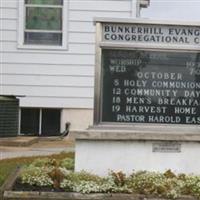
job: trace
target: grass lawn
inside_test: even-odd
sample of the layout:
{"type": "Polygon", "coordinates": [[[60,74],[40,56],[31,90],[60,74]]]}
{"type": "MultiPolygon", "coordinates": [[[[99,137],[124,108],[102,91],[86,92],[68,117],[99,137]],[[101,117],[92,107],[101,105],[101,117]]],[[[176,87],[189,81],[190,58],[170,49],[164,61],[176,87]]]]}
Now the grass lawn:
{"type": "Polygon", "coordinates": [[[18,166],[23,166],[29,164],[35,160],[35,159],[40,158],[47,158],[54,159],[58,160],[58,161],[63,159],[67,157],[73,158],[74,157],[74,153],[67,153],[63,152],[59,154],[55,154],[48,156],[43,156],[25,157],[21,157],[17,158],[7,159],[0,160],[0,188],[4,182],[9,175],[12,171],[13,170],[18,166]]]}

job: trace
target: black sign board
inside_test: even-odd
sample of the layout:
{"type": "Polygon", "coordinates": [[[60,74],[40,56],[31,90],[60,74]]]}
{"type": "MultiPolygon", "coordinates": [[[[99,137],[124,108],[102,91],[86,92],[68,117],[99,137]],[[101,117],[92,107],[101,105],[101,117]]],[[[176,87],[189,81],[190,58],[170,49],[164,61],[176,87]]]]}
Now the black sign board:
{"type": "Polygon", "coordinates": [[[157,123],[180,124],[200,124],[200,53],[166,51],[134,50],[118,50],[102,49],[102,93],[101,122],[107,122],[130,123],[157,123]]]}

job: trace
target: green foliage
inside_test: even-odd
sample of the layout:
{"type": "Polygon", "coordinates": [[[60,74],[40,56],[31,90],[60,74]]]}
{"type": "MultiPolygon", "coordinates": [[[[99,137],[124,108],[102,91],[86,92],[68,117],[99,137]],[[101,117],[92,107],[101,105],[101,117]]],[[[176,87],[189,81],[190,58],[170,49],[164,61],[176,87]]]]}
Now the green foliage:
{"type": "Polygon", "coordinates": [[[61,188],[62,188],[66,191],[76,192],[87,193],[118,193],[116,192],[125,193],[129,193],[131,192],[128,188],[127,186],[120,186],[116,184],[116,180],[115,176],[111,175],[106,178],[102,178],[96,175],[91,174],[83,171],[79,172],[72,172],[67,175],[61,184],[61,188]]]}
{"type": "MultiPolygon", "coordinates": [[[[110,173],[108,177],[105,180],[101,187],[101,192],[108,193],[131,193],[131,191],[128,187],[128,186],[125,181],[124,184],[121,184],[121,180],[120,182],[116,181],[116,179],[115,175],[112,174],[115,172],[111,172],[113,173],[110,173]]],[[[116,174],[118,173],[120,172],[116,172],[116,174]]]]}
{"type": "Polygon", "coordinates": [[[104,178],[99,177],[101,176],[94,175],[84,171],[80,171],[82,172],[71,172],[66,175],[65,178],[66,179],[76,183],[80,183],[81,181],[94,182],[101,184],[103,182],[104,178]]]}
{"type": "Polygon", "coordinates": [[[35,186],[52,186],[53,184],[53,182],[51,178],[49,177],[48,173],[50,173],[51,169],[46,167],[38,167],[31,166],[24,168],[24,169],[20,177],[22,183],[24,183],[35,186]]]}
{"type": "Polygon", "coordinates": [[[195,196],[196,197],[200,199],[200,176],[195,176],[189,175],[191,176],[185,176],[184,179],[182,179],[183,184],[181,188],[181,190],[182,194],[195,196]]]}
{"type": "Polygon", "coordinates": [[[93,181],[80,181],[79,183],[73,182],[69,180],[65,179],[61,184],[61,188],[62,188],[66,191],[80,192],[83,193],[98,193],[102,190],[101,189],[100,185],[93,181]]]}
{"type": "Polygon", "coordinates": [[[129,178],[128,183],[127,183],[129,188],[135,193],[143,194],[148,195],[153,195],[161,197],[166,197],[168,198],[175,199],[181,196],[182,195],[189,195],[194,196],[200,199],[200,176],[199,176],[180,174],[177,176],[172,172],[169,170],[164,173],[165,174],[159,173],[142,171],[142,172],[133,173],[129,178]]]}
{"type": "MultiPolygon", "coordinates": [[[[68,192],[95,193],[131,193],[148,195],[153,196],[166,198],[175,199],[183,195],[188,195],[193,196],[200,199],[200,176],[181,174],[176,175],[170,169],[164,173],[141,171],[132,173],[128,178],[122,171],[117,172],[111,171],[107,177],[101,177],[84,171],[78,172],[74,172],[70,170],[75,167],[74,166],[73,154],[67,156],[64,154],[55,159],[55,157],[34,159],[29,157],[28,163],[33,162],[27,166],[24,164],[28,160],[23,160],[17,162],[22,164],[20,165],[25,165],[25,167],[20,177],[22,185],[24,183],[41,187],[47,186],[51,188],[61,189],[68,192]]],[[[5,163],[9,164],[9,160],[5,163]]],[[[10,166],[12,169],[13,165],[10,166]]],[[[1,167],[1,161],[0,164],[1,167]]],[[[0,178],[1,181],[1,175],[0,178]]]]}
{"type": "Polygon", "coordinates": [[[128,182],[129,188],[131,188],[133,192],[141,194],[149,195],[150,194],[161,194],[166,192],[166,189],[163,183],[164,179],[165,178],[163,174],[152,172],[140,171],[136,173],[134,173],[129,177],[128,182]]]}
{"type": "Polygon", "coordinates": [[[20,178],[22,183],[24,184],[28,184],[36,186],[52,186],[56,189],[59,189],[60,187],[61,182],[63,181],[64,177],[68,175],[68,173],[64,167],[64,169],[60,166],[62,162],[66,164],[66,160],[70,161],[71,163],[74,162],[72,158],[66,158],[59,162],[55,159],[44,158],[44,159],[39,158],[35,160],[29,165],[30,166],[24,168],[21,174],[20,178]]]}
{"type": "Polygon", "coordinates": [[[60,166],[69,170],[74,170],[74,164],[75,166],[74,159],[70,158],[64,158],[66,159],[62,160],[60,166]]]}
{"type": "Polygon", "coordinates": [[[35,159],[31,164],[31,166],[36,167],[42,167],[47,166],[50,160],[51,159],[45,158],[37,158],[39,159],[35,159]]]}

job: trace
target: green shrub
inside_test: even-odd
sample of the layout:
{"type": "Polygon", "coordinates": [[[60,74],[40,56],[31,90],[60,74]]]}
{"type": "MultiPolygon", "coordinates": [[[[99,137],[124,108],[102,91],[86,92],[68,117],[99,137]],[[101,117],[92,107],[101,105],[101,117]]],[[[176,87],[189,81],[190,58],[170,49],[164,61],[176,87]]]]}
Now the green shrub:
{"type": "Polygon", "coordinates": [[[160,193],[164,190],[165,193],[165,189],[163,185],[164,175],[163,175],[159,173],[140,171],[142,172],[133,173],[130,177],[128,181],[128,184],[132,191],[136,193],[143,194],[147,195],[156,193],[156,194],[160,193]]]}
{"type": "Polygon", "coordinates": [[[50,173],[52,169],[50,168],[44,167],[40,167],[31,166],[24,168],[24,169],[20,176],[21,182],[24,183],[35,186],[51,186],[53,185],[53,181],[52,180],[48,174],[49,173],[50,173]]]}
{"type": "Polygon", "coordinates": [[[102,183],[104,180],[105,179],[99,176],[95,175],[94,175],[84,171],[80,171],[82,172],[71,172],[66,175],[65,179],[69,180],[76,183],[80,183],[82,181],[90,181],[98,183],[102,183]]]}
{"type": "Polygon", "coordinates": [[[61,188],[65,190],[66,191],[77,192],[86,193],[101,192],[100,188],[101,189],[100,185],[102,185],[104,181],[104,179],[98,176],[88,173],[84,171],[80,171],[82,172],[70,172],[67,174],[66,174],[65,178],[61,184],[61,188]]]}
{"type": "Polygon", "coordinates": [[[66,177],[61,184],[61,189],[62,187],[65,191],[87,193],[114,193],[118,192],[123,193],[129,193],[131,192],[126,185],[122,186],[120,186],[115,183],[115,179],[114,176],[111,175],[106,178],[102,178],[98,176],[82,171],[83,172],[72,172],[66,176],[66,177]]]}
{"type": "Polygon", "coordinates": [[[182,194],[195,196],[196,197],[200,199],[200,176],[195,176],[189,175],[191,176],[186,176],[183,181],[183,184],[181,188],[182,192],[182,194]]]}
{"type": "Polygon", "coordinates": [[[50,161],[50,159],[46,158],[38,158],[34,160],[31,164],[31,166],[36,167],[42,167],[47,166],[50,161]]]}
{"type": "Polygon", "coordinates": [[[74,168],[75,162],[74,164],[74,159],[70,158],[66,158],[62,160],[60,164],[61,167],[64,168],[68,169],[69,170],[74,170],[74,168]]]}
{"type": "Polygon", "coordinates": [[[66,191],[86,193],[97,193],[101,192],[101,188],[100,185],[93,181],[80,181],[79,183],[73,182],[69,180],[65,179],[61,184],[61,188],[62,188],[66,191]]]}
{"type": "Polygon", "coordinates": [[[161,197],[174,198],[180,197],[181,193],[182,181],[173,176],[169,176],[164,173],[165,174],[153,172],[140,171],[142,172],[138,172],[131,175],[128,181],[128,185],[131,190],[135,193],[137,193],[147,195],[153,195],[161,197]]]}
{"type": "Polygon", "coordinates": [[[60,162],[54,159],[37,159],[31,164],[27,167],[25,167],[20,177],[22,183],[26,183],[31,185],[40,186],[48,186],[51,188],[62,189],[68,192],[95,193],[130,193],[141,194],[160,197],[174,199],[179,197],[182,195],[190,195],[196,197],[200,199],[200,176],[188,175],[182,174],[176,175],[170,169],[164,173],[142,171],[136,172],[127,177],[122,171],[116,172],[111,171],[107,177],[101,177],[84,171],[78,172],[74,172],[70,170],[74,167],[74,160],[70,158],[68,159],[59,160],[60,162]]]}

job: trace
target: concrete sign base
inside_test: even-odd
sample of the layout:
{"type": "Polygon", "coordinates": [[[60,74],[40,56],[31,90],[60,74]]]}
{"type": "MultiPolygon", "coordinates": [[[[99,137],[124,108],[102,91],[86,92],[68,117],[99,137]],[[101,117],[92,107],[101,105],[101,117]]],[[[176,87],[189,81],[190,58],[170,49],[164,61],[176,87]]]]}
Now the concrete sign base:
{"type": "Polygon", "coordinates": [[[82,132],[76,133],[76,151],[75,170],[78,171],[84,170],[90,172],[103,176],[107,175],[110,170],[118,171],[122,171],[128,174],[139,170],[158,171],[163,172],[169,169],[173,170],[176,173],[192,173],[199,174],[200,162],[197,157],[200,153],[200,146],[199,144],[200,138],[198,134],[198,130],[193,129],[193,134],[184,132],[183,130],[175,134],[172,130],[170,134],[162,133],[164,134],[159,134],[157,130],[145,132],[145,127],[142,134],[139,129],[136,131],[127,130],[121,131],[119,129],[115,131],[107,129],[96,130],[92,129],[82,132]]]}

